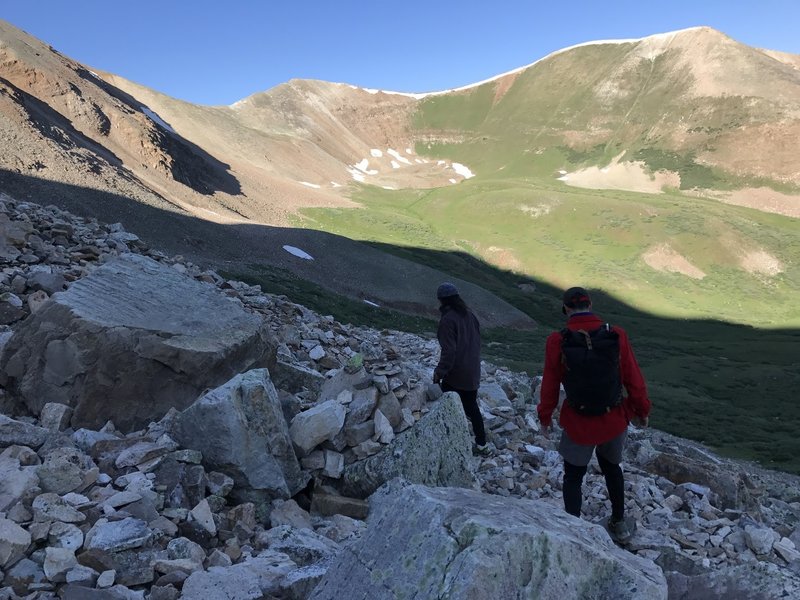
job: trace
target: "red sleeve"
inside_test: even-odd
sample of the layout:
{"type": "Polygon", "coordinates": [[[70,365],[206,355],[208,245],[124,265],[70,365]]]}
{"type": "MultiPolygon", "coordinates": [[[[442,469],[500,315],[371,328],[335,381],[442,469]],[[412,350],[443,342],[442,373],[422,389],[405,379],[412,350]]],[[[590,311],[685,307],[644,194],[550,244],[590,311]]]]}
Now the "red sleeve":
{"type": "Polygon", "coordinates": [[[562,376],[561,349],[561,333],[554,333],[547,337],[543,376],[541,387],[541,399],[537,409],[540,423],[547,428],[552,422],[552,415],[558,404],[559,394],[562,376]]]}
{"type": "Polygon", "coordinates": [[[638,364],[626,333],[622,329],[615,328],[620,336],[620,363],[622,382],[628,395],[625,401],[625,407],[628,414],[643,418],[648,417],[651,409],[651,403],[648,397],[645,381],[638,364]]]}

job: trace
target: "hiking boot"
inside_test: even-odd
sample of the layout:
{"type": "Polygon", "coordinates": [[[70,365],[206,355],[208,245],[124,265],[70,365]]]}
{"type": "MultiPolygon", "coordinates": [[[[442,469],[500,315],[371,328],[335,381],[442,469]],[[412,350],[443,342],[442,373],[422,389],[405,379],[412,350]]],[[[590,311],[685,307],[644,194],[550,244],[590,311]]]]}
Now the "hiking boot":
{"type": "Polygon", "coordinates": [[[624,544],[631,539],[636,529],[636,521],[631,518],[625,518],[618,520],[612,518],[608,520],[607,528],[610,535],[615,542],[624,544]]]}
{"type": "Polygon", "coordinates": [[[491,447],[487,444],[482,445],[475,445],[472,452],[476,455],[485,457],[491,455],[491,447]]]}

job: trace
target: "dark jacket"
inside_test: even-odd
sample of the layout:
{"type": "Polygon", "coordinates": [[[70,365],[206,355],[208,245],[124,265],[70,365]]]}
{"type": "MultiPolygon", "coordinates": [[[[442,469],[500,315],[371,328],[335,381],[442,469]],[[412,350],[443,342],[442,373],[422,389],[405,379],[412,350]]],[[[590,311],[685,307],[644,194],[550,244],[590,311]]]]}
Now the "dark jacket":
{"type": "MultiPolygon", "coordinates": [[[[598,445],[611,440],[624,431],[632,417],[647,418],[652,407],[648,396],[645,382],[625,331],[621,327],[613,326],[613,330],[619,334],[621,379],[627,394],[620,406],[603,415],[597,416],[587,416],[579,414],[572,409],[568,402],[564,402],[560,413],[559,422],[568,435],[575,443],[583,445],[598,445]]],[[[563,375],[563,365],[561,359],[561,346],[562,336],[558,331],[547,337],[543,378],[541,386],[541,401],[537,409],[540,421],[545,426],[549,426],[552,420],[552,415],[558,404],[559,390],[563,375]]],[[[570,317],[567,323],[568,329],[592,331],[601,327],[605,322],[593,313],[579,313],[570,317]]]]}
{"type": "Polygon", "coordinates": [[[445,383],[456,390],[471,391],[479,389],[481,371],[480,366],[480,325],[474,314],[468,310],[463,315],[451,307],[441,307],[442,315],[439,323],[437,335],[441,348],[441,356],[434,373],[445,383]]]}

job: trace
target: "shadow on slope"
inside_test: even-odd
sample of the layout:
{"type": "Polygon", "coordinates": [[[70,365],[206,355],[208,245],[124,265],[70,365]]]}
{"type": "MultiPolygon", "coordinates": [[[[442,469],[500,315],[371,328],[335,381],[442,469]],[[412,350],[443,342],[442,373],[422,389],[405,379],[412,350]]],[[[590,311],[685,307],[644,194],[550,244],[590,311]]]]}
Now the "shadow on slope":
{"type": "MultiPolygon", "coordinates": [[[[434,334],[436,320],[435,286],[443,279],[456,280],[484,323],[485,354],[491,361],[540,374],[545,337],[563,325],[559,290],[543,281],[501,270],[467,254],[357,242],[327,233],[243,223],[226,225],[207,222],[179,212],[152,207],[113,193],[83,188],[0,170],[0,190],[19,200],[55,205],[76,214],[109,222],[122,222],[126,228],[157,248],[253,283],[260,283],[266,291],[285,294],[295,301],[344,322],[434,334]],[[302,260],[283,250],[285,244],[309,252],[316,260],[302,260]],[[380,308],[369,305],[363,300],[374,301],[380,308]]],[[[795,431],[800,409],[794,395],[800,387],[800,366],[796,351],[800,344],[800,329],[769,330],[711,320],[672,319],[643,312],[602,291],[592,291],[595,308],[604,319],[627,328],[646,377],[654,405],[652,425],[676,435],[702,441],[729,456],[757,460],[768,467],[800,474],[800,440],[795,431]]]]}

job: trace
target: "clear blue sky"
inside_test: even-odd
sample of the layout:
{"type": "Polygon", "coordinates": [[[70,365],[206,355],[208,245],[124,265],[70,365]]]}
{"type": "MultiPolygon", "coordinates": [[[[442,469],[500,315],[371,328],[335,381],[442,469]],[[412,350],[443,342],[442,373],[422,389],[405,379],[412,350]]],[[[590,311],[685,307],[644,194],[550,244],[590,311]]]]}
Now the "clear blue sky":
{"type": "Polygon", "coordinates": [[[535,0],[498,1],[338,0],[250,0],[172,0],[125,2],[117,0],[2,0],[0,17],[88,66],[109,71],[175,97],[201,104],[228,104],[296,77],[349,83],[365,87],[410,92],[436,91],[470,84],[532,62],[557,49],[591,40],[639,37],[699,25],[709,25],[748,45],[800,54],[800,0],[664,0],[566,0],[562,2],[535,0]]]}

